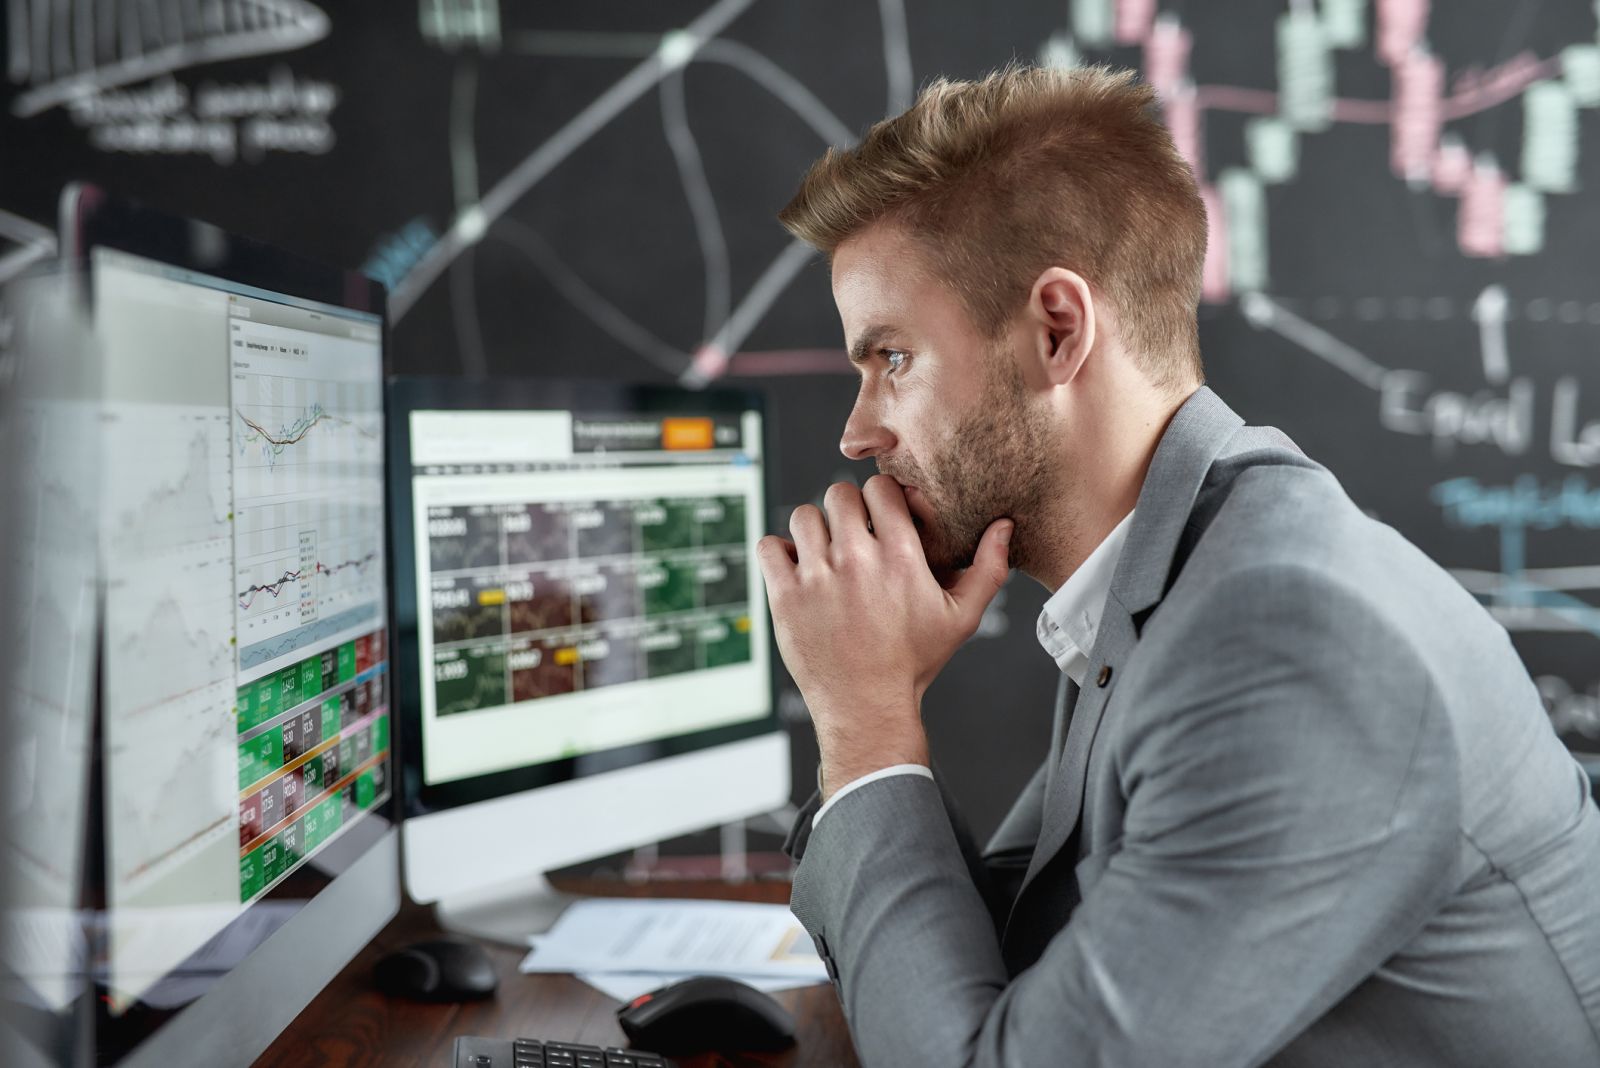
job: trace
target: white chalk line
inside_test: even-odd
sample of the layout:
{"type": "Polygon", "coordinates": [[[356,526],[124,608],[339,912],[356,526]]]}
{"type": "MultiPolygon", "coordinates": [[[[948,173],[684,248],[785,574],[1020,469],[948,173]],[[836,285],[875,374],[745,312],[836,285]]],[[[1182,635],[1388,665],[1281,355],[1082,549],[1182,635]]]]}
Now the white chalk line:
{"type": "MultiPolygon", "coordinates": [[[[390,294],[391,321],[398,322],[446,266],[539,181],[681,63],[670,66],[658,49],[582,110],[498,181],[474,208],[460,214],[440,240],[425,253],[390,294]]],[[[753,0],[720,0],[681,31],[688,58],[750,6],[753,0]]]]}
{"type": "Polygon", "coordinates": [[[1277,333],[1315,355],[1367,387],[1378,391],[1390,372],[1351,346],[1311,323],[1290,312],[1266,295],[1256,292],[1248,292],[1240,295],[1240,307],[1249,322],[1256,327],[1277,333]]]}

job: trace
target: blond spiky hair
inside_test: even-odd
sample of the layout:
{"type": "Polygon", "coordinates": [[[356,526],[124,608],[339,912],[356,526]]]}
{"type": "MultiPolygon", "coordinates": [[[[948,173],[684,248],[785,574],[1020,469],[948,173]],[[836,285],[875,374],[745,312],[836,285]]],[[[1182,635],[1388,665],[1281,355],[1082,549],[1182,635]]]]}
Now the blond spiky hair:
{"type": "Polygon", "coordinates": [[[1130,72],[1095,66],[1060,71],[1013,65],[975,81],[938,80],[927,86],[907,112],[879,122],[851,149],[831,149],[811,167],[794,198],[778,217],[787,230],[831,256],[842,242],[881,221],[900,226],[930,252],[934,270],[959,296],[982,331],[994,337],[1020,310],[1040,272],[1056,264],[1079,272],[1112,307],[1124,342],[1153,381],[1168,387],[1202,379],[1196,320],[1207,237],[1206,214],[1192,173],[1157,114],[1155,93],[1130,72]]]}

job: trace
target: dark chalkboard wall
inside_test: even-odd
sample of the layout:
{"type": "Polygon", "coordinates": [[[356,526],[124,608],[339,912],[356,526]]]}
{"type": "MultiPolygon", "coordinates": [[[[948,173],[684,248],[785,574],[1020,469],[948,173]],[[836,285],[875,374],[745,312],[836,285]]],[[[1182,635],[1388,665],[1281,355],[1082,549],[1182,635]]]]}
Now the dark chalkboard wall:
{"type": "MultiPolygon", "coordinates": [[[[1276,423],[1337,472],[1362,505],[1418,541],[1484,600],[1507,626],[1574,749],[1600,755],[1600,230],[1600,58],[1593,5],[1580,0],[1512,4],[1497,0],[1184,3],[1126,0],[976,4],[955,0],[754,0],[625,2],[105,0],[53,4],[6,0],[7,101],[0,140],[0,271],[24,262],[66,179],[79,178],[340,264],[363,264],[394,287],[396,371],[501,375],[571,374],[664,381],[725,376],[770,386],[781,448],[773,526],[839,476],[863,474],[839,458],[835,441],[853,395],[823,266],[795,249],[771,219],[825,143],[847,141],[934,75],[973,76],[1011,59],[1136,65],[1161,89],[1175,133],[1199,173],[1216,221],[1202,333],[1212,384],[1252,422],[1276,423]]],[[[1019,577],[927,700],[936,753],[982,828],[992,825],[1046,740],[1054,670],[1031,637],[1043,591],[1019,577]]],[[[803,728],[798,783],[811,776],[803,728]]]]}

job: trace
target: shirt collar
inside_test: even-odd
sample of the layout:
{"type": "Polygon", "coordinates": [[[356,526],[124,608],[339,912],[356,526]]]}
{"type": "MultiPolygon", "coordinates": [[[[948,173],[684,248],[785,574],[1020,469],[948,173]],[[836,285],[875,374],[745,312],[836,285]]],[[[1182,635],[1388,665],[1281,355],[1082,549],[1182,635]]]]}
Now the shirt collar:
{"type": "Polygon", "coordinates": [[[1081,686],[1088,666],[1088,657],[1093,648],[1111,584],[1134,514],[1131,510],[1090,554],[1083,563],[1045,603],[1039,617],[1036,630],[1040,643],[1056,662],[1059,668],[1081,686]]]}

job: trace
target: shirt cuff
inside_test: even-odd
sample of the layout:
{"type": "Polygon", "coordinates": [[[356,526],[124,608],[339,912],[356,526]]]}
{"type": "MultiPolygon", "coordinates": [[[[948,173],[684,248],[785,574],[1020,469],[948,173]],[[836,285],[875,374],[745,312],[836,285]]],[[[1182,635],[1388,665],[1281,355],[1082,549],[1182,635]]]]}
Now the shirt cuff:
{"type": "Polygon", "coordinates": [[[813,815],[812,828],[815,829],[823,815],[845,796],[861,787],[878,780],[898,775],[913,774],[921,775],[931,780],[933,776],[930,768],[921,764],[907,763],[886,767],[859,777],[839,788],[813,815]]]}

